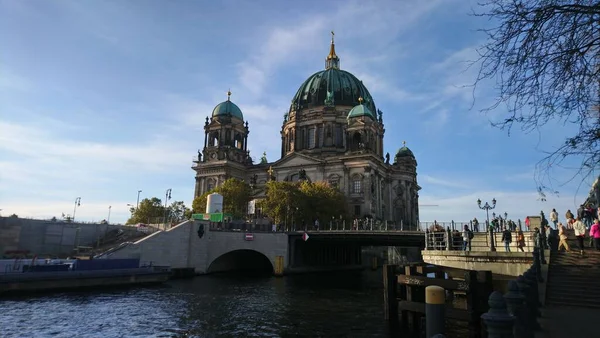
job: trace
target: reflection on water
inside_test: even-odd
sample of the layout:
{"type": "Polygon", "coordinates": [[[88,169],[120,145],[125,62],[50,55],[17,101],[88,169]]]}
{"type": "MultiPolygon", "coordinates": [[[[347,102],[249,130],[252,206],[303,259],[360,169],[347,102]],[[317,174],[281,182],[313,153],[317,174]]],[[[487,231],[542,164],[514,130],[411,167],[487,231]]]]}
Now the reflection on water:
{"type": "Polygon", "coordinates": [[[380,271],[376,273],[366,271],[362,273],[345,273],[305,275],[280,278],[247,278],[240,276],[206,276],[188,280],[172,281],[162,287],[121,290],[67,293],[9,299],[0,301],[2,337],[191,337],[246,336],[276,337],[296,335],[318,337],[342,336],[349,337],[387,337],[387,328],[383,316],[383,302],[380,271]]]}

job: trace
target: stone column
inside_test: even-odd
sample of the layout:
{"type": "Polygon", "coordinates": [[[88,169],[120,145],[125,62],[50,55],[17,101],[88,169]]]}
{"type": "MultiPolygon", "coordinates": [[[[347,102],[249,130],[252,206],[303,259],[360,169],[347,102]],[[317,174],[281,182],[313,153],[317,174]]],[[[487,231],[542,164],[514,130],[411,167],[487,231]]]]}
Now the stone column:
{"type": "Polygon", "coordinates": [[[203,193],[202,190],[202,182],[200,177],[196,177],[195,180],[196,181],[195,186],[194,198],[198,197],[199,196],[203,193]]]}
{"type": "Polygon", "coordinates": [[[349,196],[351,191],[351,189],[350,185],[351,185],[349,177],[349,170],[348,168],[344,166],[343,171],[343,179],[344,185],[341,186],[345,188],[345,192],[346,196],[349,196]]]}
{"type": "Polygon", "coordinates": [[[386,182],[388,185],[388,191],[389,205],[387,211],[388,209],[388,218],[389,220],[393,220],[393,207],[394,209],[393,202],[393,191],[392,193],[393,187],[393,180],[388,178],[387,180],[386,178],[386,182]]]}

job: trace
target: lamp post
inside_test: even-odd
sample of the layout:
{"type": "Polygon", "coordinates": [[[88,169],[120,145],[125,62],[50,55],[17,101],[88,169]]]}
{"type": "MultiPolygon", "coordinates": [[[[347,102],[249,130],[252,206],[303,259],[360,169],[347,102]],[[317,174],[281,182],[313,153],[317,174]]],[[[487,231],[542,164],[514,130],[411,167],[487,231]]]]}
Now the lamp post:
{"type": "Polygon", "coordinates": [[[140,194],[142,191],[143,190],[138,190],[137,196],[136,209],[136,211],[139,206],[139,202],[140,194]]]}
{"type": "Polygon", "coordinates": [[[76,209],[79,205],[80,207],[81,197],[77,197],[75,200],[74,206],[74,210],[72,220],[73,224],[75,220],[75,217],[76,209]]]}
{"type": "Polygon", "coordinates": [[[110,224],[110,220],[111,210],[112,206],[109,206],[108,209],[108,213],[107,224],[110,224]]]}
{"type": "MultiPolygon", "coordinates": [[[[483,210],[486,210],[486,216],[488,229],[490,236],[490,250],[494,252],[495,251],[496,251],[494,240],[494,236],[493,229],[494,228],[489,225],[489,210],[495,209],[497,200],[494,198],[492,201],[492,205],[490,205],[487,201],[482,207],[482,202],[479,198],[477,201],[478,207],[483,210]]],[[[493,213],[494,218],[495,217],[495,213],[493,213]]]]}
{"type": "Polygon", "coordinates": [[[172,189],[170,188],[166,190],[165,199],[165,206],[164,223],[164,228],[166,231],[167,214],[167,210],[168,202],[171,198],[171,195],[172,189]]]}

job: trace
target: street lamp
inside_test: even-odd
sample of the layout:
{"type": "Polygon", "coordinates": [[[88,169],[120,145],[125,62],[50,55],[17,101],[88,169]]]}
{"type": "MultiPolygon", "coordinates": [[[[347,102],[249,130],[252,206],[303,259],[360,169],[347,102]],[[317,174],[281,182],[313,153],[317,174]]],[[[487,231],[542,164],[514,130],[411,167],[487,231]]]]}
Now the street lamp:
{"type": "MultiPolygon", "coordinates": [[[[479,198],[477,201],[478,207],[483,210],[486,210],[486,213],[487,225],[489,229],[490,239],[490,250],[492,251],[496,251],[495,245],[494,242],[493,227],[489,226],[489,210],[495,209],[497,200],[494,198],[492,201],[492,205],[490,205],[487,201],[482,207],[482,202],[479,198]]],[[[495,213],[493,215],[495,218],[495,213]]]]}
{"type": "Polygon", "coordinates": [[[143,190],[138,190],[137,198],[136,207],[136,211],[139,206],[139,200],[140,194],[142,191],[143,190]]]}
{"type": "Polygon", "coordinates": [[[170,188],[166,190],[165,199],[165,205],[164,222],[164,227],[166,231],[167,215],[167,210],[168,202],[171,198],[171,195],[172,189],[170,188]]]}
{"type": "Polygon", "coordinates": [[[111,210],[112,206],[109,206],[108,209],[108,213],[107,224],[110,224],[110,220],[111,210]]]}
{"type": "Polygon", "coordinates": [[[72,220],[73,224],[75,220],[75,217],[76,209],[79,205],[80,207],[81,197],[77,197],[75,200],[74,206],[74,210],[72,220]]]}

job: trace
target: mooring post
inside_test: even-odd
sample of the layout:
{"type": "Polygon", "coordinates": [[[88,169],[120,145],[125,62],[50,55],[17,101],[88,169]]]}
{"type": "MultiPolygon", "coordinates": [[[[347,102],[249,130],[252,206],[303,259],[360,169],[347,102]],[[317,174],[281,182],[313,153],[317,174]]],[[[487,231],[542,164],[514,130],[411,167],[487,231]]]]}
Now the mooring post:
{"type": "Polygon", "coordinates": [[[525,309],[527,316],[527,321],[531,330],[536,331],[540,329],[539,323],[537,319],[537,304],[536,300],[532,296],[534,291],[527,280],[523,274],[517,278],[517,282],[525,297],[525,309]]]}
{"type": "Polygon", "coordinates": [[[534,338],[533,332],[529,328],[527,324],[527,317],[524,312],[525,308],[524,309],[525,297],[521,293],[517,282],[513,280],[508,282],[508,292],[504,296],[507,306],[508,312],[515,317],[515,321],[514,325],[513,332],[515,338],[534,338]]]}
{"type": "Polygon", "coordinates": [[[390,321],[392,323],[396,323],[398,319],[398,311],[397,290],[397,286],[396,265],[389,265],[385,264],[383,269],[384,291],[384,309],[385,319],[390,321]]]}
{"type": "Polygon", "coordinates": [[[427,286],[425,290],[425,299],[426,333],[426,337],[431,337],[438,334],[445,334],[445,289],[439,286],[431,285],[433,286],[427,286]]]}
{"type": "Polygon", "coordinates": [[[524,322],[527,327],[527,331],[534,332],[537,325],[533,323],[536,321],[535,316],[532,320],[531,315],[531,303],[530,305],[531,300],[529,297],[529,285],[525,281],[523,275],[519,275],[516,280],[519,290],[521,294],[524,298],[524,304],[522,313],[524,317],[524,322]]]}
{"type": "Polygon", "coordinates": [[[488,301],[489,309],[487,313],[481,315],[481,318],[484,322],[486,326],[486,330],[488,334],[488,338],[513,338],[513,328],[515,317],[507,312],[507,306],[502,293],[498,291],[494,291],[490,296],[488,301]]]}
{"type": "Polygon", "coordinates": [[[530,298],[531,296],[533,307],[536,309],[532,311],[537,318],[541,316],[540,306],[542,305],[539,296],[539,289],[537,281],[535,276],[535,272],[531,269],[529,269],[523,274],[525,281],[530,287],[530,298]]]}

